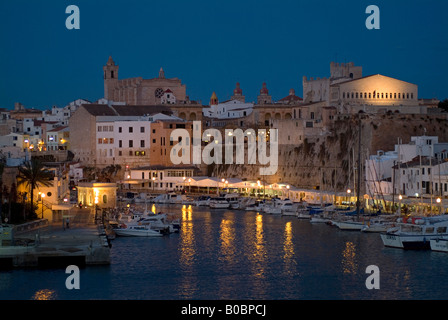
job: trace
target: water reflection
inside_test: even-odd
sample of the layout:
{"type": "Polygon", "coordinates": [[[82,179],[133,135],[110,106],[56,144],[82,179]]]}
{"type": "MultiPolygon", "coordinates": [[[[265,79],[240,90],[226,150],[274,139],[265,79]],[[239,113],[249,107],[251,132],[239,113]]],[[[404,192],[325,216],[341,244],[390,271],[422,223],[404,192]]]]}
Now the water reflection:
{"type": "Polygon", "coordinates": [[[181,269],[183,269],[185,276],[181,280],[179,287],[180,293],[184,298],[189,299],[193,297],[197,290],[196,285],[197,281],[193,271],[196,251],[195,248],[195,237],[193,227],[193,220],[191,207],[189,208],[182,206],[182,214],[180,233],[180,237],[179,250],[180,254],[179,261],[181,269]]]}
{"type": "Polygon", "coordinates": [[[292,240],[292,225],[291,221],[290,221],[285,224],[285,228],[284,232],[285,238],[283,245],[284,253],[284,257],[285,263],[287,263],[291,261],[291,260],[294,256],[294,246],[292,240]]]}
{"type": "Polygon", "coordinates": [[[235,232],[233,224],[233,220],[222,219],[220,226],[220,234],[221,252],[220,259],[224,260],[225,262],[230,263],[234,260],[235,256],[235,232]]]}
{"type": "Polygon", "coordinates": [[[263,215],[257,213],[255,220],[255,237],[252,242],[254,247],[249,249],[250,256],[249,258],[252,263],[252,268],[253,276],[258,279],[264,279],[265,275],[265,268],[266,250],[264,237],[263,226],[263,215]]]}
{"type": "Polygon", "coordinates": [[[342,254],[343,257],[342,262],[343,272],[349,274],[356,274],[357,269],[356,256],[356,248],[354,243],[349,241],[348,240],[345,244],[345,248],[342,254]]]}
{"type": "Polygon", "coordinates": [[[39,290],[33,295],[32,300],[55,300],[57,295],[55,290],[47,289],[41,289],[43,290],[39,290]]]}

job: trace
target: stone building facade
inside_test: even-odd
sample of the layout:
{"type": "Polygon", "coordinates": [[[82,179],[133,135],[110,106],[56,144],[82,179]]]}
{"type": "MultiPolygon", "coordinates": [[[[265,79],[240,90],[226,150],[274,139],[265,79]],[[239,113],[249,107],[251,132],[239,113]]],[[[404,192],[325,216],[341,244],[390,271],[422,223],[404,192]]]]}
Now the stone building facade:
{"type": "Polygon", "coordinates": [[[161,68],[157,78],[149,79],[145,79],[139,77],[124,79],[119,79],[119,67],[110,56],[103,69],[104,75],[104,98],[108,100],[119,102],[124,102],[129,105],[156,105],[164,103],[182,103],[189,100],[186,94],[186,86],[182,84],[180,79],[176,78],[165,78],[164,70],[161,68]]]}

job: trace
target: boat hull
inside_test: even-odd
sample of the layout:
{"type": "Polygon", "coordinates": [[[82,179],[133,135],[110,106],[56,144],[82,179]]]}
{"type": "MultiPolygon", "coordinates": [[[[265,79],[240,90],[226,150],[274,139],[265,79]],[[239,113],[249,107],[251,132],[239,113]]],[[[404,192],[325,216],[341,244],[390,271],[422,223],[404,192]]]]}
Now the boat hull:
{"type": "Polygon", "coordinates": [[[338,228],[342,230],[353,231],[360,231],[364,227],[364,223],[360,222],[342,221],[336,221],[334,222],[338,228]]]}
{"type": "Polygon", "coordinates": [[[432,251],[448,252],[448,239],[434,239],[430,240],[430,247],[432,251]]]}
{"type": "Polygon", "coordinates": [[[433,235],[435,236],[427,235],[404,235],[396,234],[384,233],[380,235],[383,243],[386,247],[390,247],[399,248],[407,250],[427,250],[431,249],[430,241],[435,240],[441,236],[433,235]]]}

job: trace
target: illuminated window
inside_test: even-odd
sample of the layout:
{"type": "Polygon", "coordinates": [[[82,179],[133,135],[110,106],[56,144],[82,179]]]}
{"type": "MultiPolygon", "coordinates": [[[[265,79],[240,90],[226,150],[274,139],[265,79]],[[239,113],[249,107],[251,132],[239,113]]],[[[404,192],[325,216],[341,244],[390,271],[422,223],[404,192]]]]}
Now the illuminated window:
{"type": "Polygon", "coordinates": [[[101,138],[98,139],[98,144],[102,144],[103,139],[101,138]]]}

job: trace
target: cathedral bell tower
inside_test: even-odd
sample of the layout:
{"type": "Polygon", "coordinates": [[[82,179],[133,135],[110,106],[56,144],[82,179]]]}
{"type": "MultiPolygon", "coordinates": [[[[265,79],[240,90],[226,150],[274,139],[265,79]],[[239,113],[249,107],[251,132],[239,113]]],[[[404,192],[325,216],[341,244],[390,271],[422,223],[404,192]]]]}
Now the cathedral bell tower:
{"type": "Polygon", "coordinates": [[[118,70],[119,66],[114,64],[115,63],[110,55],[109,58],[105,66],[103,66],[104,76],[104,98],[108,100],[114,100],[113,93],[113,88],[117,86],[118,80],[118,70]]]}

